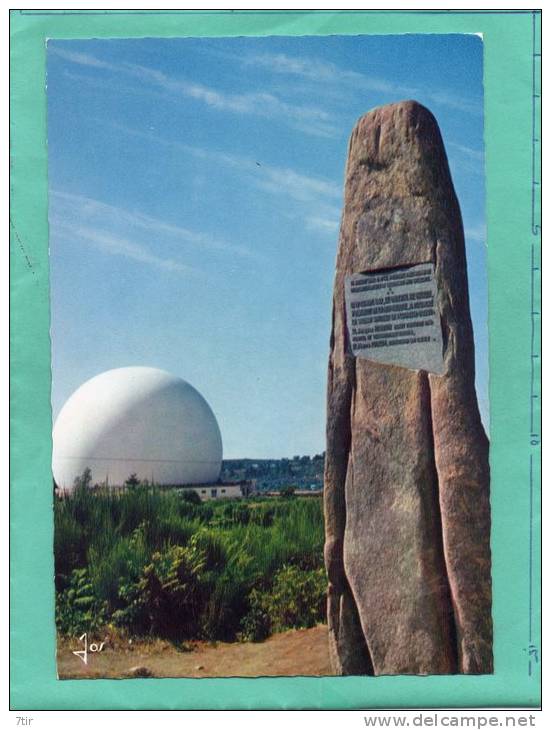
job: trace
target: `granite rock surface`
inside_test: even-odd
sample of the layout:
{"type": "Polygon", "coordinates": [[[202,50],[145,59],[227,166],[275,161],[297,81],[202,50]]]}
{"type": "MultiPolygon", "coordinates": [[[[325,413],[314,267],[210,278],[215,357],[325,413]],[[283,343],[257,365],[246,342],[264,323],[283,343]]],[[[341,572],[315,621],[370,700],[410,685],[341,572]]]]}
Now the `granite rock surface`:
{"type": "Polygon", "coordinates": [[[474,384],[474,348],[469,306],[464,238],[461,216],[438,126],[430,111],[411,100],[374,109],[359,120],[351,134],[345,177],[345,192],[335,279],[327,397],[327,441],[324,494],[326,531],[325,557],[329,580],[328,609],[330,652],[334,670],[340,674],[477,674],[493,672],[488,441],[480,419],[474,384]],[[344,285],[347,275],[428,262],[434,262],[437,282],[437,307],[442,326],[444,371],[441,376],[352,356],[347,337],[344,285]]]}

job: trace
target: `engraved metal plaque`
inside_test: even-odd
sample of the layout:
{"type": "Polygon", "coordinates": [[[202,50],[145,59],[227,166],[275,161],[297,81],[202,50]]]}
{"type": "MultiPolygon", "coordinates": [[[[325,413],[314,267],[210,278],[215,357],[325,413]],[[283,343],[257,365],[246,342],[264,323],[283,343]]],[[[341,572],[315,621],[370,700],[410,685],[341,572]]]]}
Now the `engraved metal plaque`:
{"type": "Polygon", "coordinates": [[[347,276],[345,280],[345,298],[348,335],[350,348],[355,356],[382,363],[396,365],[415,370],[424,370],[438,374],[444,373],[442,333],[440,318],[436,302],[437,292],[434,263],[427,263],[347,276]]]}

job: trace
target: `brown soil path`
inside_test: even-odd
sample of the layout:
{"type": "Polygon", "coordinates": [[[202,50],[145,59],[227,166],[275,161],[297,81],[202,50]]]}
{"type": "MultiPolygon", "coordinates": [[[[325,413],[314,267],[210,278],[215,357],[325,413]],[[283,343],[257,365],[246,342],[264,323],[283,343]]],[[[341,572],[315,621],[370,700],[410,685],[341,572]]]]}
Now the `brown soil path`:
{"type": "Polygon", "coordinates": [[[100,653],[89,653],[87,665],[71,651],[83,649],[76,641],[60,640],[58,647],[58,673],[60,679],[111,678],[123,678],[144,676],[161,677],[199,677],[310,676],[332,675],[329,663],[327,629],[326,625],[319,625],[311,629],[292,630],[271,636],[266,641],[257,643],[219,643],[215,645],[204,642],[194,642],[192,651],[180,651],[168,643],[159,641],[139,642],[118,641],[114,644],[108,640],[100,653]]]}

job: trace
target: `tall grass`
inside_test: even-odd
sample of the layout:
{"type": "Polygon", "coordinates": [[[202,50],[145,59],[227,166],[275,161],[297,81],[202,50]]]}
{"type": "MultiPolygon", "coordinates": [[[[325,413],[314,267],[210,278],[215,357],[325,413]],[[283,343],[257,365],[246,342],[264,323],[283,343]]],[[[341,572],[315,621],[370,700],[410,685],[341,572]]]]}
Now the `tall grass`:
{"type": "Polygon", "coordinates": [[[301,571],[319,570],[323,565],[323,517],[320,498],[228,500],[197,505],[189,502],[179,491],[140,486],[123,492],[76,489],[71,496],[55,500],[55,544],[56,584],[59,594],[69,587],[73,570],[85,568],[96,600],[108,616],[126,609],[123,597],[129,593],[120,588],[131,585],[136,586],[156,555],[176,546],[198,549],[205,560],[200,579],[205,603],[200,608],[203,634],[209,638],[234,639],[249,609],[251,591],[269,591],[278,570],[290,565],[301,571]]]}

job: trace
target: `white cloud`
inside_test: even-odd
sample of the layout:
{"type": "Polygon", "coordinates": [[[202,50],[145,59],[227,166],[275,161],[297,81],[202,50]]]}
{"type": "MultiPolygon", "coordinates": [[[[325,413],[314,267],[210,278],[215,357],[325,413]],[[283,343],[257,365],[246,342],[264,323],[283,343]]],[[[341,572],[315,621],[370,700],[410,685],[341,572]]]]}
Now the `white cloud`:
{"type": "Polygon", "coordinates": [[[313,216],[306,219],[306,225],[309,230],[316,231],[321,233],[334,235],[338,231],[339,225],[339,219],[330,219],[317,216],[313,216]]]}
{"type": "Polygon", "coordinates": [[[126,210],[88,197],[60,191],[53,190],[49,193],[57,203],[56,210],[63,213],[64,219],[86,220],[100,226],[107,226],[112,229],[121,225],[130,228],[145,230],[157,236],[165,234],[200,248],[223,252],[242,257],[254,259],[260,259],[259,254],[243,246],[230,243],[201,232],[193,231],[185,227],[164,221],[140,212],[126,210]]]}
{"type": "Polygon", "coordinates": [[[240,93],[228,93],[190,81],[184,78],[174,78],[158,70],[140,65],[127,63],[111,64],[89,54],[71,52],[54,46],[51,51],[56,55],[71,63],[87,67],[107,70],[132,77],[140,82],[162,89],[170,94],[194,99],[214,109],[242,115],[256,116],[260,118],[275,119],[307,134],[329,138],[339,136],[340,132],[334,124],[331,116],[325,110],[315,106],[289,103],[274,94],[263,91],[256,91],[240,93]]]}
{"type": "Polygon", "coordinates": [[[115,65],[97,58],[87,53],[75,52],[64,49],[57,46],[48,46],[48,52],[73,63],[84,66],[96,68],[100,68],[110,70],[117,70],[118,67],[115,65]]]}
{"type": "Polygon", "coordinates": [[[483,222],[479,224],[475,225],[465,228],[465,236],[466,238],[479,243],[486,243],[486,226],[483,222]]]}
{"type": "Polygon", "coordinates": [[[272,165],[245,156],[197,147],[176,141],[164,139],[152,133],[134,129],[110,121],[111,128],[118,129],[121,133],[146,139],[153,144],[182,152],[198,159],[210,161],[218,165],[222,164],[239,172],[242,178],[250,185],[258,190],[280,198],[285,196],[292,205],[298,203],[302,210],[302,219],[306,229],[327,232],[331,227],[334,231],[338,225],[342,195],[342,187],[329,179],[304,174],[291,168],[272,165]]]}
{"type": "Polygon", "coordinates": [[[109,125],[122,133],[146,139],[155,144],[171,148],[201,159],[224,164],[240,171],[247,176],[256,187],[277,195],[285,194],[297,200],[308,201],[330,198],[341,200],[342,192],[341,187],[332,181],[324,178],[304,174],[291,168],[285,168],[258,161],[253,158],[231,153],[226,153],[190,145],[178,141],[165,139],[152,133],[130,128],[110,121],[109,125]]]}
{"type": "MultiPolygon", "coordinates": [[[[458,95],[442,91],[431,91],[424,90],[422,91],[429,100],[438,105],[445,106],[453,110],[479,116],[483,114],[483,109],[482,100],[474,100],[462,97],[458,95]]],[[[413,93],[418,94],[417,90],[413,93]]]]}
{"type": "Polygon", "coordinates": [[[365,89],[386,93],[392,92],[396,86],[380,78],[368,76],[352,70],[344,69],[330,62],[312,58],[297,58],[282,54],[262,54],[243,59],[245,63],[264,67],[269,69],[273,72],[298,76],[321,83],[353,84],[365,89]]]}
{"type": "Polygon", "coordinates": [[[482,114],[482,105],[477,100],[469,99],[440,90],[435,90],[405,86],[377,77],[340,67],[335,64],[315,58],[298,58],[289,56],[285,54],[260,54],[242,58],[234,57],[244,63],[250,65],[262,66],[276,73],[289,75],[313,81],[325,87],[330,84],[355,90],[363,90],[387,94],[403,98],[414,98],[420,96],[432,102],[455,110],[473,114],[482,114]]]}
{"type": "Polygon", "coordinates": [[[465,145],[460,144],[453,142],[451,142],[447,145],[468,158],[474,162],[483,162],[484,158],[484,152],[481,150],[475,149],[465,145]]]}
{"type": "Polygon", "coordinates": [[[461,172],[466,175],[471,176],[480,176],[484,174],[484,152],[465,145],[452,142],[447,142],[448,159],[453,173],[461,172]]]}
{"type": "Polygon", "coordinates": [[[50,225],[55,233],[67,239],[85,241],[103,253],[113,256],[122,256],[159,269],[180,273],[193,274],[198,273],[193,268],[171,258],[162,257],[152,253],[147,247],[131,241],[124,237],[100,230],[64,221],[53,215],[50,219],[50,225]]]}
{"type": "Polygon", "coordinates": [[[284,194],[301,201],[314,201],[327,198],[341,198],[341,192],[339,187],[330,181],[302,174],[288,168],[281,168],[273,166],[262,165],[257,184],[260,188],[276,194],[284,194]]]}

